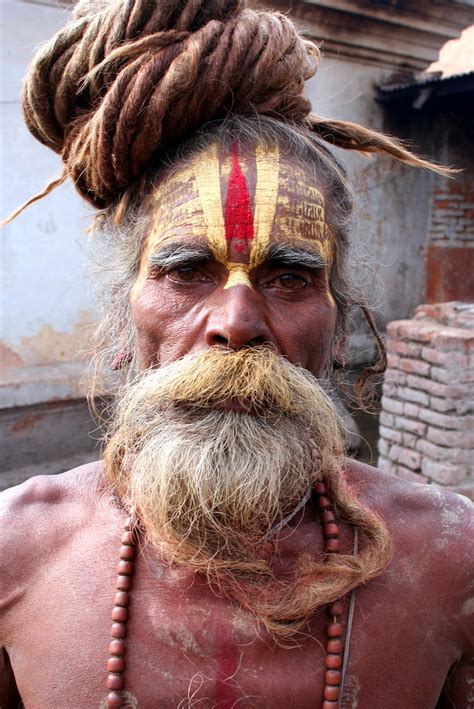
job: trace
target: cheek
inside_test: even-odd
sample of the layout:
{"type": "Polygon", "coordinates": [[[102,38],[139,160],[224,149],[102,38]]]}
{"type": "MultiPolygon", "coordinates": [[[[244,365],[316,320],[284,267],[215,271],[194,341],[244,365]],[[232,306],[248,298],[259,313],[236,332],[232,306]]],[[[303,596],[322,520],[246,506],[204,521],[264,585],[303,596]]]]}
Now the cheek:
{"type": "Polygon", "coordinates": [[[293,359],[317,376],[321,376],[328,361],[330,359],[335,329],[336,317],[336,309],[329,305],[317,307],[293,317],[287,325],[286,333],[294,342],[288,346],[294,349],[293,359]]]}
{"type": "Polygon", "coordinates": [[[131,303],[131,308],[132,318],[135,328],[137,340],[136,344],[139,366],[141,370],[157,363],[159,349],[162,336],[163,321],[165,314],[164,310],[156,305],[151,298],[146,296],[141,288],[131,303]]]}
{"type": "Polygon", "coordinates": [[[185,355],[192,347],[197,320],[188,303],[181,300],[152,281],[148,281],[136,292],[131,304],[131,312],[137,336],[137,352],[140,369],[167,363],[185,355]]]}
{"type": "Polygon", "coordinates": [[[315,361],[312,367],[319,369],[318,374],[321,374],[323,370],[332,356],[332,352],[335,332],[337,312],[335,303],[324,309],[317,319],[316,326],[312,334],[312,357],[315,361]]]}

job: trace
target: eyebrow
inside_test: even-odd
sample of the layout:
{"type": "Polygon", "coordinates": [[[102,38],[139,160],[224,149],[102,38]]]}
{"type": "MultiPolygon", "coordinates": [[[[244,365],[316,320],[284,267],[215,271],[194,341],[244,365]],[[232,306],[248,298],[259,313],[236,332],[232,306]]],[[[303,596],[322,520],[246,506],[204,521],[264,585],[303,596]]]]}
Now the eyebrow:
{"type": "MultiPolygon", "coordinates": [[[[213,251],[205,244],[176,242],[164,246],[149,257],[149,263],[151,267],[162,269],[175,267],[184,263],[190,264],[214,258],[213,251]]],[[[265,261],[286,266],[297,266],[315,270],[327,267],[327,261],[317,251],[289,244],[270,244],[265,261]]]]}
{"type": "Polygon", "coordinates": [[[327,263],[323,256],[314,250],[289,244],[271,244],[269,248],[266,260],[286,266],[298,266],[310,269],[321,269],[327,267],[327,263]]]}
{"type": "Polygon", "coordinates": [[[184,263],[195,263],[203,260],[213,258],[212,250],[204,244],[175,243],[164,246],[158,251],[152,254],[149,258],[149,264],[153,267],[162,269],[177,266],[184,263]]]}

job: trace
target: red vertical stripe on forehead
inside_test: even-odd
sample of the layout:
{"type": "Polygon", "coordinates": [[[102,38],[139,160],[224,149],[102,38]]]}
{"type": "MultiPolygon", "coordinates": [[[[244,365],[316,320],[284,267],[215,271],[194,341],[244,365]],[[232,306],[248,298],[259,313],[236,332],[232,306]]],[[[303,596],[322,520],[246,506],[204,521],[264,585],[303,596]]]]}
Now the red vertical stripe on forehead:
{"type": "Polygon", "coordinates": [[[227,195],[225,209],[225,235],[227,240],[230,241],[229,247],[232,252],[234,250],[240,253],[251,248],[248,241],[254,238],[254,229],[253,218],[250,206],[250,197],[245,176],[242,171],[239,162],[238,148],[234,145],[231,151],[232,157],[232,166],[228,183],[227,195]]]}

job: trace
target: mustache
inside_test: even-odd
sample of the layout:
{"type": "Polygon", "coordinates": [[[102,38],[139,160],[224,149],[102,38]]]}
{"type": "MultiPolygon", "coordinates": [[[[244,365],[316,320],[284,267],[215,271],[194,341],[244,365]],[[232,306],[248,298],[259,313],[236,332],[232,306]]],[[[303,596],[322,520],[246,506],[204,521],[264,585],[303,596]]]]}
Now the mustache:
{"type": "MultiPolygon", "coordinates": [[[[268,412],[293,415],[310,415],[316,405],[318,415],[323,414],[326,407],[332,412],[334,406],[316,378],[304,368],[292,364],[283,357],[266,347],[247,348],[236,351],[213,347],[184,357],[156,370],[149,371],[131,386],[134,400],[140,400],[145,404],[143,414],[146,415],[146,400],[154,405],[167,403],[199,408],[217,408],[240,401],[246,409],[262,415],[268,412]]],[[[127,393],[121,405],[127,406],[127,393]]]]}

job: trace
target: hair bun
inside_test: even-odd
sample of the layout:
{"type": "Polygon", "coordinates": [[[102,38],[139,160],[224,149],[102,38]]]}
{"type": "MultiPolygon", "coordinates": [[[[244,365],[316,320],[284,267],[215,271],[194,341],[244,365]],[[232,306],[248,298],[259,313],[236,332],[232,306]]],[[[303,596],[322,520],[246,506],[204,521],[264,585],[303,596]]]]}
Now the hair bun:
{"type": "Polygon", "coordinates": [[[151,161],[160,159],[160,153],[183,140],[211,119],[233,112],[245,115],[268,114],[301,124],[310,112],[310,103],[302,94],[305,80],[315,73],[320,53],[313,44],[299,36],[292,22],[282,14],[246,9],[243,0],[195,0],[163,2],[156,0],[122,0],[113,2],[82,0],[76,7],[73,19],[35,56],[23,90],[23,107],[26,123],[33,135],[62,156],[66,172],[74,181],[81,194],[96,207],[103,208],[113,203],[140,176],[151,161]]]}

